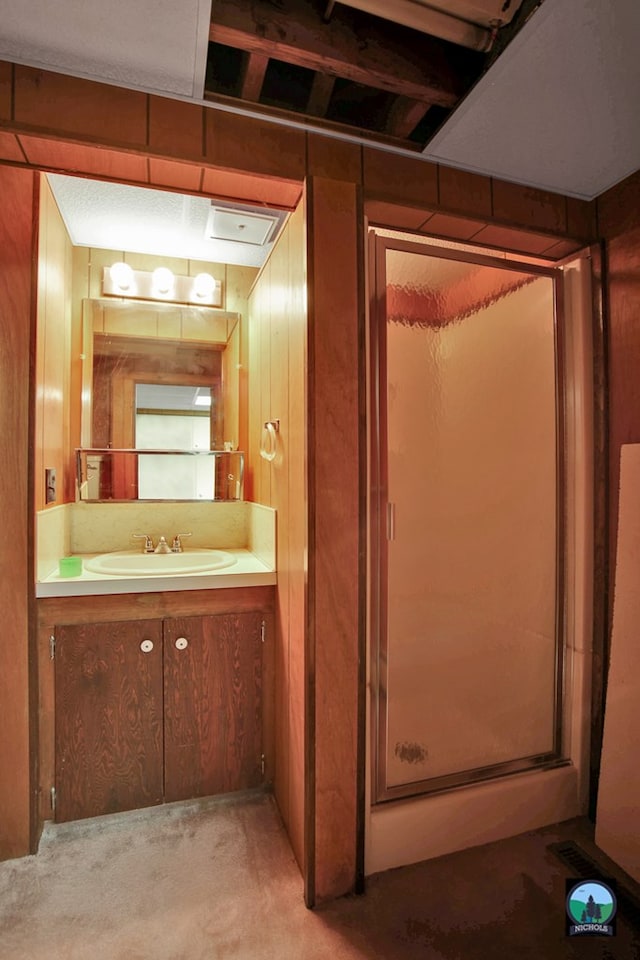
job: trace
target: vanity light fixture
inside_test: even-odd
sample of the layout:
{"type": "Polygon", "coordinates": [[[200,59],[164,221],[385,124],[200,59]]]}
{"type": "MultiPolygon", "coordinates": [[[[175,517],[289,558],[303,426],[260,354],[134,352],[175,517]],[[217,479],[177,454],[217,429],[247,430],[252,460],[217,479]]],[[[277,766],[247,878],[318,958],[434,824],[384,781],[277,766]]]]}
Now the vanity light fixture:
{"type": "Polygon", "coordinates": [[[102,295],[150,300],[215,307],[223,307],[222,283],[207,272],[203,272],[194,277],[175,275],[169,268],[161,266],[150,272],[132,269],[130,265],[119,261],[103,271],[102,295]]]}
{"type": "Polygon", "coordinates": [[[154,270],[152,276],[153,291],[163,298],[169,297],[173,290],[175,279],[173,272],[169,269],[165,267],[159,267],[154,270]]]}
{"type": "Polygon", "coordinates": [[[208,300],[212,295],[215,289],[216,282],[213,276],[210,273],[202,272],[197,274],[193,282],[193,289],[195,297],[201,300],[208,300]]]}
{"type": "Polygon", "coordinates": [[[120,261],[113,264],[109,269],[110,278],[113,282],[114,286],[120,291],[125,292],[131,291],[134,279],[134,272],[130,265],[124,262],[120,261]]]}

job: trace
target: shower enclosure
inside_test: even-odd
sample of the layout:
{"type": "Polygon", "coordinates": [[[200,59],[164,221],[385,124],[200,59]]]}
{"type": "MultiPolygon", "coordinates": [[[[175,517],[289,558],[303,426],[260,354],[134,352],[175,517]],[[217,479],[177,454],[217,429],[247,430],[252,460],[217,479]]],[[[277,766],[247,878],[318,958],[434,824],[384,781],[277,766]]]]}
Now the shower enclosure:
{"type": "Polygon", "coordinates": [[[374,234],[375,294],[371,312],[372,606],[374,717],[373,802],[433,792],[522,771],[562,765],[563,624],[563,414],[560,286],[553,269],[512,259],[374,234]]]}

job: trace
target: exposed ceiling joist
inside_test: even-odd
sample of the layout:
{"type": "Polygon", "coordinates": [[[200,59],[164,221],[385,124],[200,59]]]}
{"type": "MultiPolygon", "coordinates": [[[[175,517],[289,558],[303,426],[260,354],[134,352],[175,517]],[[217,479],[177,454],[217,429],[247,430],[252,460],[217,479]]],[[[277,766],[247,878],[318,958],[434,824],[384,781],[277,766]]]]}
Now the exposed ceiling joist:
{"type": "Polygon", "coordinates": [[[387,131],[391,136],[403,139],[408,137],[424,116],[429,107],[422,102],[402,97],[398,97],[391,108],[387,120],[387,131]]]}
{"type": "Polygon", "coordinates": [[[215,43],[279,60],[314,71],[382,90],[429,105],[451,108],[457,103],[466,86],[460,75],[460,63],[454,63],[449,44],[434,37],[406,31],[398,43],[390,25],[369,17],[366,32],[358,28],[357,12],[343,7],[336,7],[329,23],[324,22],[321,14],[311,0],[282,0],[276,5],[265,0],[213,0],[210,40],[215,43]]]}
{"type": "Polygon", "coordinates": [[[250,101],[256,101],[259,99],[263,83],[269,60],[268,56],[255,52],[247,54],[244,71],[241,83],[241,98],[250,101]]]}
{"type": "Polygon", "coordinates": [[[325,117],[335,85],[335,77],[325,74],[317,73],[314,78],[307,106],[307,111],[311,116],[320,117],[325,117]]]}

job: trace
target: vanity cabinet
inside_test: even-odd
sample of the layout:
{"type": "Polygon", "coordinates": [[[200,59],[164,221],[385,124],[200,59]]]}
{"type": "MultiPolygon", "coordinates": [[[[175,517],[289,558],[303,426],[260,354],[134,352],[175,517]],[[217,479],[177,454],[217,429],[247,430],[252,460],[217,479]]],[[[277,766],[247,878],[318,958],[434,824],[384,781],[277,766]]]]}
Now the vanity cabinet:
{"type": "Polygon", "coordinates": [[[264,776],[263,686],[264,614],[258,610],[208,615],[61,625],[55,627],[55,820],[66,821],[161,803],[260,786],[264,776]]]}

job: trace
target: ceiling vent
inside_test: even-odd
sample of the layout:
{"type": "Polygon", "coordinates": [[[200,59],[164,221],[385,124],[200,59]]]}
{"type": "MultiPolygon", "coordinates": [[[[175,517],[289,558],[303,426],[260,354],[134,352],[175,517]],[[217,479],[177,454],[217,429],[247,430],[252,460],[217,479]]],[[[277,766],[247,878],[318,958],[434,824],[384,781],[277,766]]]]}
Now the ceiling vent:
{"type": "Polygon", "coordinates": [[[207,239],[214,239],[232,241],[262,246],[268,243],[272,240],[280,221],[280,217],[276,214],[266,213],[255,213],[212,205],[207,221],[206,234],[207,239]]]}

